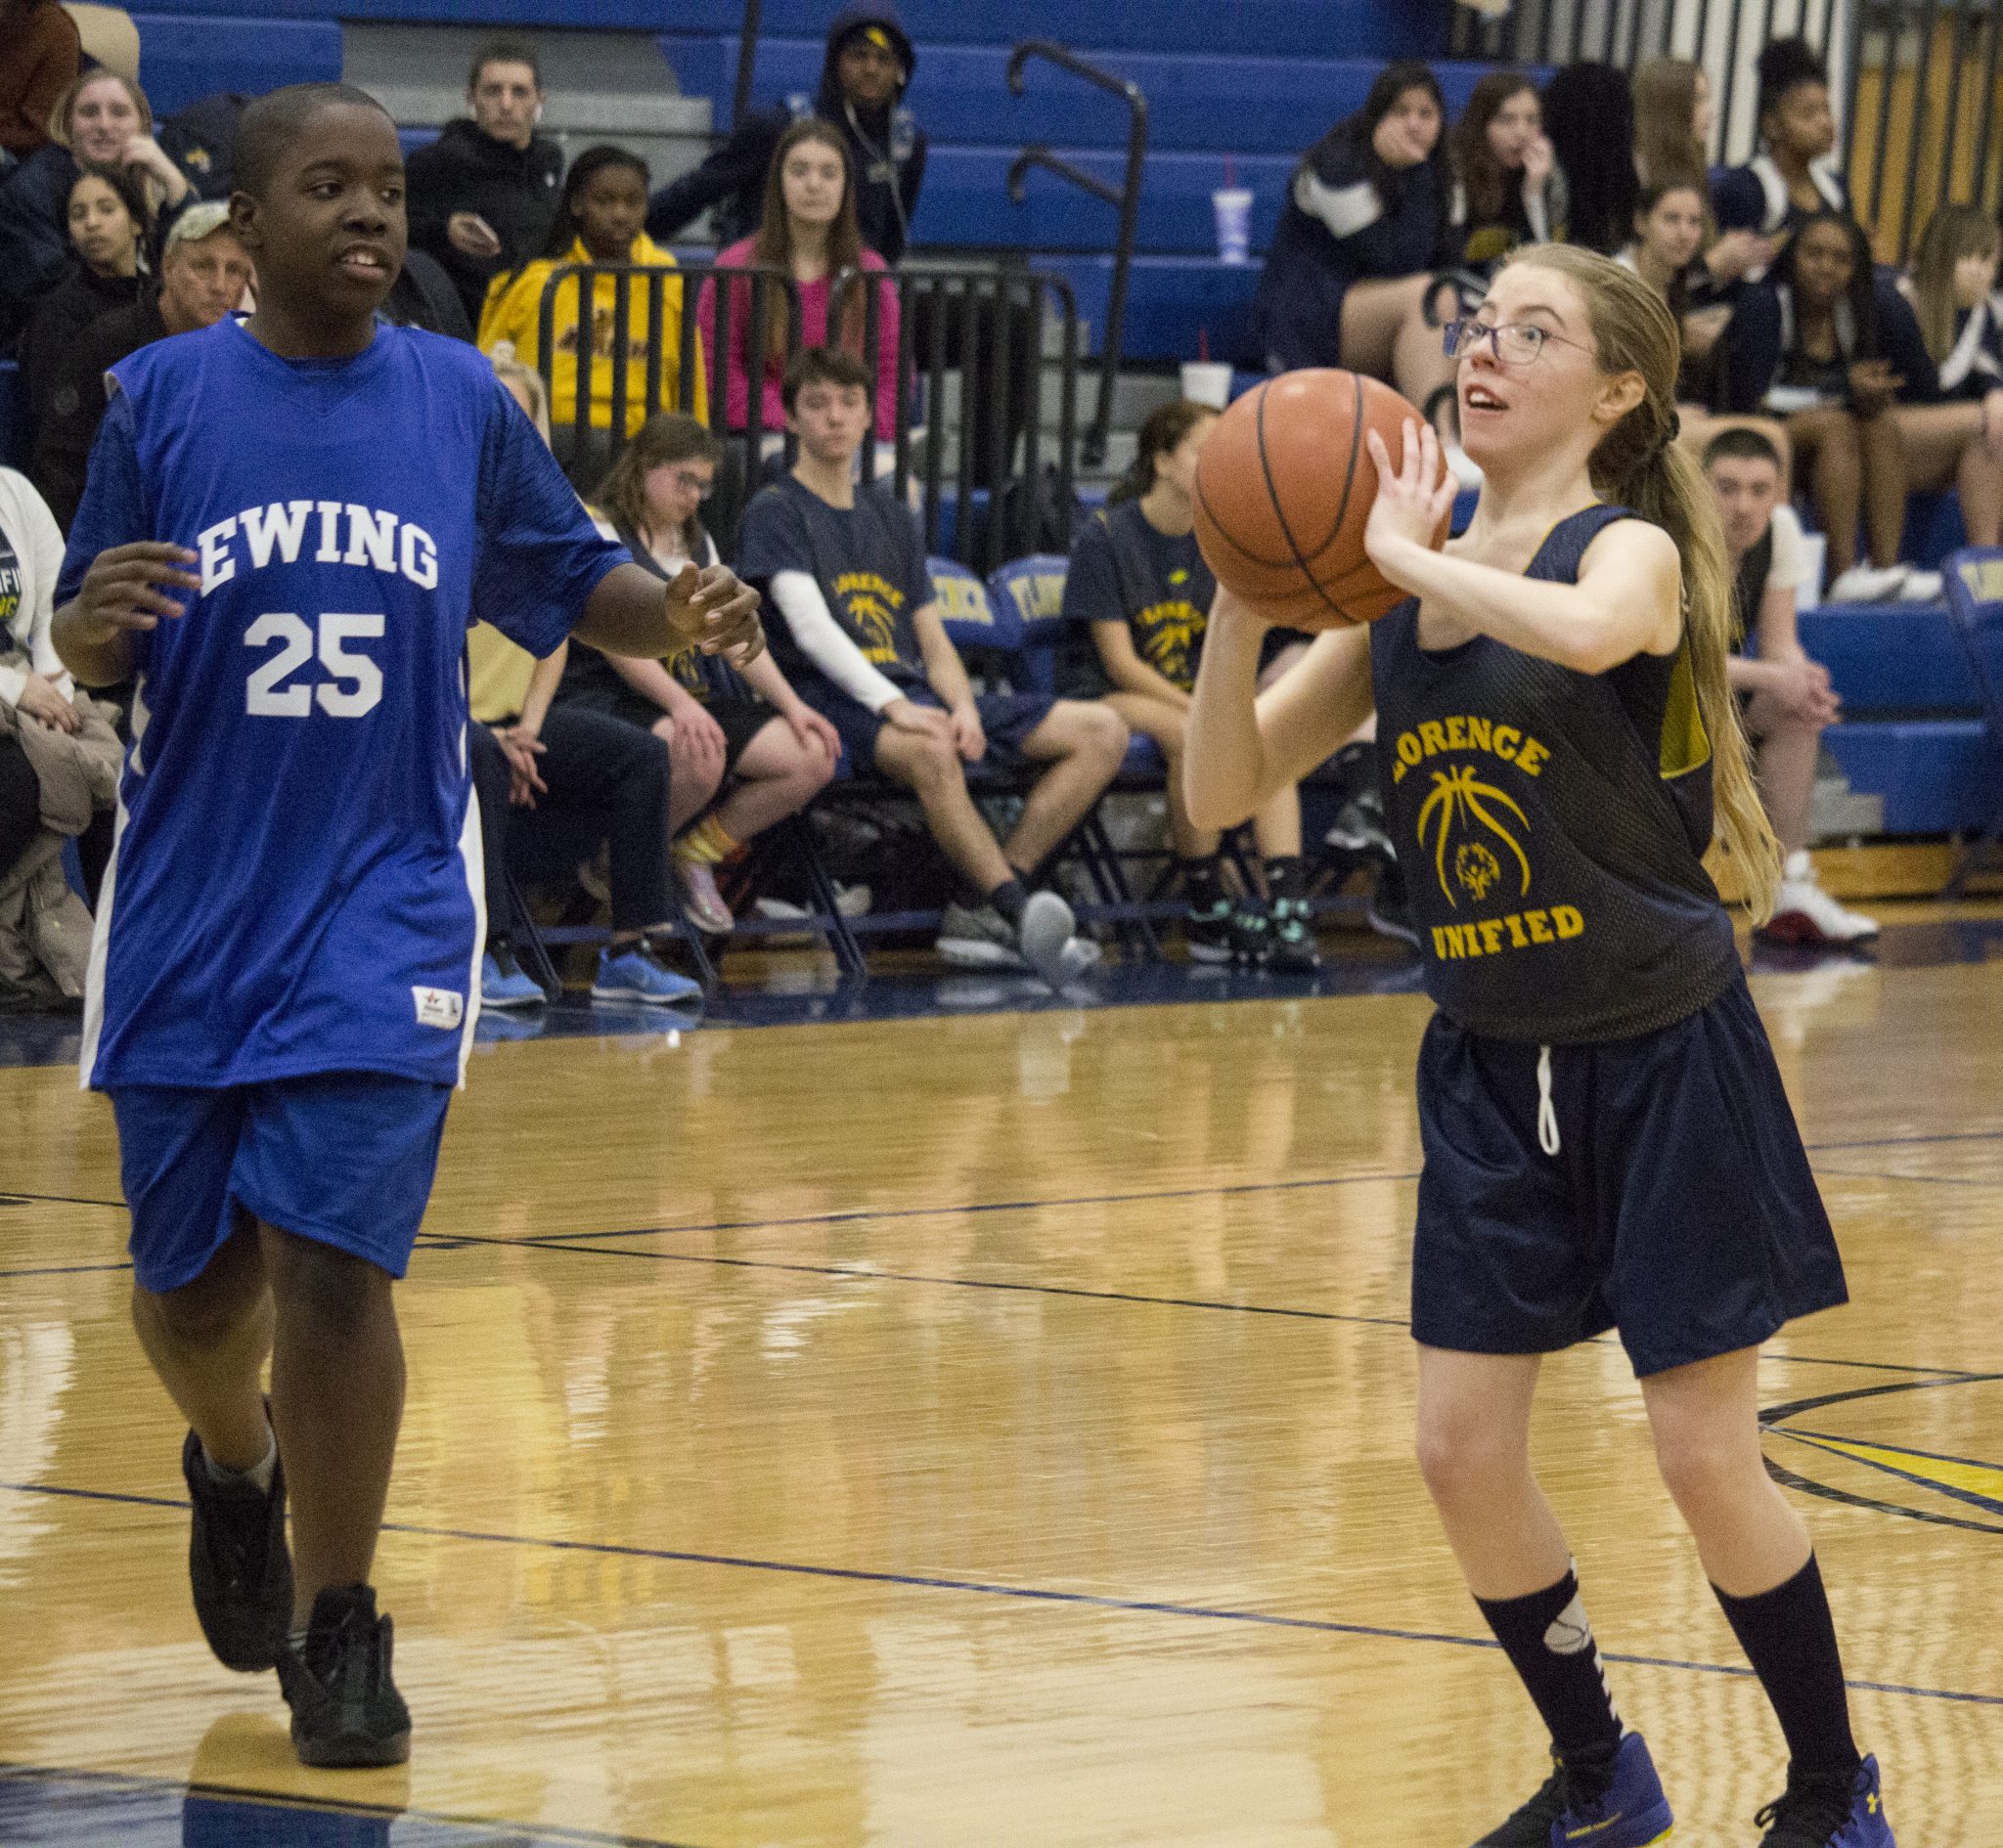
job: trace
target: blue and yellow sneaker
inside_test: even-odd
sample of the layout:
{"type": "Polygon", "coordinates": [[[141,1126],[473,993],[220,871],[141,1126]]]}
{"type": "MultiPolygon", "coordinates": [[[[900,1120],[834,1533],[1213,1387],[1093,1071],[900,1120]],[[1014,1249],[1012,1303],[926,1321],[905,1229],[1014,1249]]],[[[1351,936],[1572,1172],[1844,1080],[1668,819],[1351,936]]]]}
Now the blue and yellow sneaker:
{"type": "Polygon", "coordinates": [[[1504,1824],[1475,1844],[1475,1848],[1652,1848],[1672,1838],[1672,1816],[1642,1736],[1631,1732],[1624,1737],[1611,1765],[1595,1775],[1581,1763],[1569,1764],[1554,1753],[1555,1769],[1547,1782],[1504,1824]]]}
{"type": "Polygon", "coordinates": [[[1767,1827],[1759,1848],[1895,1848],[1895,1839],[1884,1811],[1878,1766],[1874,1757],[1866,1757],[1853,1776],[1803,1773],[1791,1767],[1785,1794],[1757,1814],[1756,1825],[1767,1827]]]}
{"type": "Polygon", "coordinates": [[[622,1001],[658,1006],[685,1005],[702,998],[701,985],[670,969],[650,944],[642,940],[613,948],[609,946],[601,952],[591,991],[593,999],[601,1001],[622,1001]]]}

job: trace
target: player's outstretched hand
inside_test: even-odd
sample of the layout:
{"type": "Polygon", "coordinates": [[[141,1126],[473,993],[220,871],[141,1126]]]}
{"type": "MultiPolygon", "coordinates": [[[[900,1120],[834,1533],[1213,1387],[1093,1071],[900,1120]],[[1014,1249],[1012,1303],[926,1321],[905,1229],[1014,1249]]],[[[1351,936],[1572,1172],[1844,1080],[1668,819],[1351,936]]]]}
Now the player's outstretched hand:
{"type": "Polygon", "coordinates": [[[99,554],[88,568],[74,602],[82,638],[95,642],[111,641],[120,631],[152,631],[161,619],[183,616],[188,603],[169,594],[171,590],[200,591],[200,578],[188,568],[196,563],[199,554],[183,547],[156,542],[139,542],[111,548],[99,554]]]}
{"type": "Polygon", "coordinates": [[[669,625],[680,640],[697,647],[705,654],[725,657],[734,667],[742,668],[764,651],[764,637],[759,621],[760,596],[756,590],[744,584],[730,568],[720,565],[697,569],[691,562],[668,585],[667,605],[669,625]]]}
{"type": "Polygon", "coordinates": [[[1377,471],[1377,490],[1364,536],[1366,552],[1393,583],[1402,583],[1398,568],[1399,556],[1413,548],[1430,551],[1436,534],[1450,511],[1457,489],[1456,479],[1445,464],[1437,435],[1432,428],[1407,418],[1403,425],[1403,453],[1401,465],[1395,468],[1384,441],[1374,429],[1367,432],[1368,449],[1377,471]]]}

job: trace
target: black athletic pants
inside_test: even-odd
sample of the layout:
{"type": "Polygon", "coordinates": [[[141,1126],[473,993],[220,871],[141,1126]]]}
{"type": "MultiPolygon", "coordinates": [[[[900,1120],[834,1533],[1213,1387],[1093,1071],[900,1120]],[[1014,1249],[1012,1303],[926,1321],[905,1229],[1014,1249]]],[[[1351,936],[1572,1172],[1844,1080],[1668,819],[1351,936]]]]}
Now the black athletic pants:
{"type": "Polygon", "coordinates": [[[637,931],[667,923],[673,916],[668,867],[669,756],[666,743],[648,731],[568,702],[551,708],[540,733],[545,750],[536,762],[549,793],[537,795],[534,811],[510,807],[510,763],[490,727],[476,723],[471,726],[471,765],[484,843],[489,937],[500,940],[519,928],[504,878],[512,841],[519,831],[556,830],[581,844],[607,840],[612,927],[620,931],[637,931]]]}

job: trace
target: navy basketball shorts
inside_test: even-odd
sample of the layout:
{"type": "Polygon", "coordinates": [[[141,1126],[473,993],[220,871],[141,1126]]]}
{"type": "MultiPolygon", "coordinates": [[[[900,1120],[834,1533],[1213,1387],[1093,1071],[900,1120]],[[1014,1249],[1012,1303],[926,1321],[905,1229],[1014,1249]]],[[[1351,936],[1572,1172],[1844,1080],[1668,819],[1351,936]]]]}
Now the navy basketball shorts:
{"type": "MultiPolygon", "coordinates": [[[[1056,702],[1047,696],[1029,694],[976,694],[975,702],[989,745],[982,766],[1005,771],[1022,769],[1030,762],[1022,748],[1025,739],[1041,726],[1056,702]]],[[[820,676],[802,676],[796,685],[802,699],[830,722],[841,737],[851,771],[873,770],[875,741],[888,722],[820,676]]],[[[944,703],[927,687],[903,688],[903,696],[921,707],[944,711],[944,703]]]]}
{"type": "Polygon", "coordinates": [[[1540,1047],[1471,1034],[1437,1012],[1425,1034],[1417,1073],[1423,1153],[1413,1261],[1412,1330],[1419,1342],[1441,1348],[1492,1354],[1543,1354],[1616,1328],[1638,1377],[1759,1344],[1790,1320],[1847,1300],[1840,1254],[1763,1029],[1742,979],[1709,1006],[1662,1031],[1626,1039],[1550,1048],[1549,1085],[1539,1083],[1540,1047]],[[1547,1094],[1555,1121],[1539,1138],[1540,1100],[1547,1094]],[[1544,1152],[1553,1125],[1558,1153],[1544,1152]]]}
{"type": "Polygon", "coordinates": [[[433,1182],[451,1086],[382,1074],[337,1072],[220,1090],[125,1085],[111,1092],[119,1134],[122,1182],[132,1220],[129,1246],[139,1286],[155,1295],[179,1288],[199,1278],[244,1215],[367,1260],[396,1278],[404,1274],[433,1182]]]}

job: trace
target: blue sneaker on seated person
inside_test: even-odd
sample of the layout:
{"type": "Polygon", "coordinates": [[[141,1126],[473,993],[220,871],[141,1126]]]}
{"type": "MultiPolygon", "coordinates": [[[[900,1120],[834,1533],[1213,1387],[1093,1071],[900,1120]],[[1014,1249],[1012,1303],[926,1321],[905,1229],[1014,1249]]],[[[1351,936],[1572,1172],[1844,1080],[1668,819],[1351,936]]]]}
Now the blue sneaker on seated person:
{"type": "Polygon", "coordinates": [[[652,946],[643,940],[601,949],[591,990],[594,1000],[635,1002],[646,1005],[675,1006],[701,999],[701,985],[668,968],[652,946]]]}
{"type": "Polygon", "coordinates": [[[489,947],[482,957],[480,984],[481,1004],[484,1008],[500,1010],[543,1006],[548,998],[540,985],[521,969],[510,946],[501,944],[489,947]]]}

